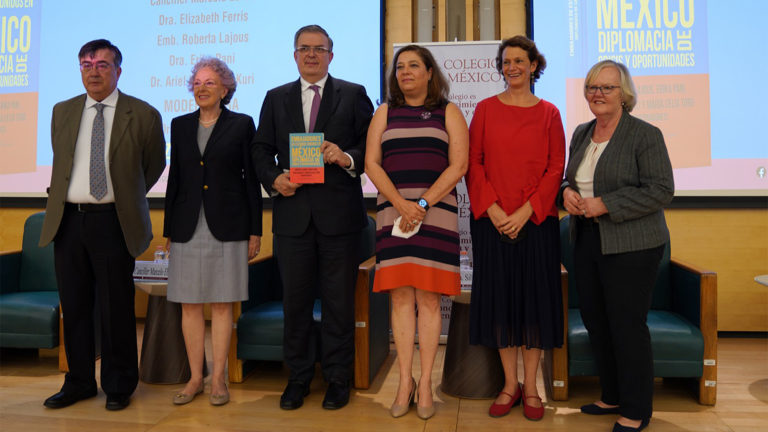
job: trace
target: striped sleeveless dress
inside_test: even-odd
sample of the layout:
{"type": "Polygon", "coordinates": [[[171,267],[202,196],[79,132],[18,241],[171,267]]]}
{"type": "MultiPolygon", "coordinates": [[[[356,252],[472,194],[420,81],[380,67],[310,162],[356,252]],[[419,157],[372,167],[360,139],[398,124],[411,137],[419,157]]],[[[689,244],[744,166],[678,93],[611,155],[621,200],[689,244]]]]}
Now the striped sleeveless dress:
{"type": "MultiPolygon", "coordinates": [[[[393,221],[401,215],[380,193],[377,198],[377,228],[375,292],[380,292],[404,286],[412,286],[418,289],[449,295],[460,294],[458,211],[456,190],[454,189],[439,202],[429,208],[417,234],[407,239],[392,236],[393,221]]],[[[382,136],[382,167],[404,199],[417,201],[438,178],[448,166],[449,137],[445,128],[445,106],[429,112],[422,107],[404,106],[388,110],[387,126],[382,136]]]]}

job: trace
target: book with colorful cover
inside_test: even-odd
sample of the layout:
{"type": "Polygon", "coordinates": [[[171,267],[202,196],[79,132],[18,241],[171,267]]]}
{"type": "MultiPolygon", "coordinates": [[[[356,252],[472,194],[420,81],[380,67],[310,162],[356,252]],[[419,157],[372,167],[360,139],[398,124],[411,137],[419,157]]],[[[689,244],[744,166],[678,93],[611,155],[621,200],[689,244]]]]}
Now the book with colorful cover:
{"type": "Polygon", "coordinates": [[[290,181],[294,183],[304,184],[311,183],[324,183],[324,170],[323,155],[320,149],[324,139],[324,133],[291,133],[289,137],[290,151],[290,181]]]}

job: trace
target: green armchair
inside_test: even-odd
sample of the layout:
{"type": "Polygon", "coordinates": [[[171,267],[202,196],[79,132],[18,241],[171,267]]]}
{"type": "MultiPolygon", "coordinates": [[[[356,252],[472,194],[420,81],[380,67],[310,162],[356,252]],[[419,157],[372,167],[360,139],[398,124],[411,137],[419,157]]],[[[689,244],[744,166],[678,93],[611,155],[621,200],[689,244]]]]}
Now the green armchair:
{"type": "MultiPolygon", "coordinates": [[[[235,305],[234,314],[234,325],[229,357],[229,378],[231,382],[242,382],[254,364],[248,360],[283,361],[283,289],[276,261],[273,256],[260,256],[249,266],[249,300],[235,305]]],[[[389,298],[387,294],[372,292],[375,270],[375,243],[376,221],[369,215],[369,226],[363,230],[360,253],[360,263],[355,291],[355,334],[354,387],[368,389],[390,351],[389,332],[389,298]]],[[[320,298],[315,300],[313,313],[318,336],[321,317],[320,298]]]]}
{"type": "Polygon", "coordinates": [[[53,349],[59,345],[59,297],[54,267],[53,248],[52,244],[42,249],[38,247],[39,238],[45,213],[41,212],[29,216],[25,223],[21,250],[0,253],[0,347],[53,349]]]}
{"type": "MultiPolygon", "coordinates": [[[[653,295],[651,308],[647,321],[651,336],[655,377],[682,377],[698,395],[699,404],[715,406],[716,398],[717,366],[717,278],[715,273],[675,258],[670,258],[670,244],[667,243],[661,262],[653,295]]],[[[588,334],[581,317],[573,272],[573,251],[569,239],[569,215],[560,221],[560,230],[562,262],[561,272],[564,309],[565,340],[563,347],[545,353],[545,381],[552,392],[554,400],[568,400],[569,376],[596,376],[598,372],[588,334]]]]}

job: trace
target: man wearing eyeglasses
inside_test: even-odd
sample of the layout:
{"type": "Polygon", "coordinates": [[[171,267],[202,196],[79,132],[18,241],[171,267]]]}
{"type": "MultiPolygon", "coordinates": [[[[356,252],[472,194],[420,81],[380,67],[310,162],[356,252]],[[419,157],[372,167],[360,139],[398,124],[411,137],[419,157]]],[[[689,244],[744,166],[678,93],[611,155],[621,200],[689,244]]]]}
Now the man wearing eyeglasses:
{"type": "Polygon", "coordinates": [[[254,165],[266,191],[273,196],[273,229],[277,258],[284,287],[284,359],[290,370],[289,382],[280,400],[280,407],[287,410],[301,408],[314,374],[316,358],[321,358],[323,378],[330,383],[323,402],[324,409],[341,409],[349,401],[349,384],[354,356],[354,290],[362,229],[368,225],[360,179],[363,173],[367,130],[372,117],[373,107],[362,86],[334,78],[327,73],[333,57],[333,42],[324,29],[314,24],[297,30],[294,40],[294,56],[300,75],[300,79],[269,91],[264,99],[253,150],[254,165]],[[321,146],[324,162],[324,183],[299,185],[290,181],[289,133],[322,132],[325,140],[321,146]],[[321,346],[318,354],[313,321],[313,306],[318,286],[322,303],[321,346]]]}
{"type": "Polygon", "coordinates": [[[152,234],[146,195],[165,169],[165,143],[160,113],[149,104],[116,90],[121,70],[122,56],[118,48],[106,40],[94,40],[84,45],[78,54],[82,80],[86,93],[59,103],[53,109],[51,132],[53,155],[52,177],[40,243],[41,248],[53,241],[55,266],[63,317],[64,342],[69,369],[60,392],[47,399],[43,405],[50,408],[63,408],[96,395],[94,335],[94,305],[99,307],[101,318],[101,386],[107,396],[106,410],[118,410],[126,408],[138,383],[138,370],[133,274],[135,259],[149,247],[152,234]]]}

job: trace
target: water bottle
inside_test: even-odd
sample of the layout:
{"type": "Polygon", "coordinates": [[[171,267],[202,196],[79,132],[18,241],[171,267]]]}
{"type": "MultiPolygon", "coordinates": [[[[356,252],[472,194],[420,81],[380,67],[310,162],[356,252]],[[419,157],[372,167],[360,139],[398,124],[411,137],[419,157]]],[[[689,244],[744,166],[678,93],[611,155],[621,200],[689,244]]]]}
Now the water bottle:
{"type": "Polygon", "coordinates": [[[460,254],[460,271],[469,271],[471,270],[470,263],[467,251],[461,251],[460,254]]]}
{"type": "Polygon", "coordinates": [[[157,248],[155,252],[154,253],[154,263],[157,264],[162,264],[164,263],[165,255],[163,248],[163,246],[157,246],[157,248]]]}

